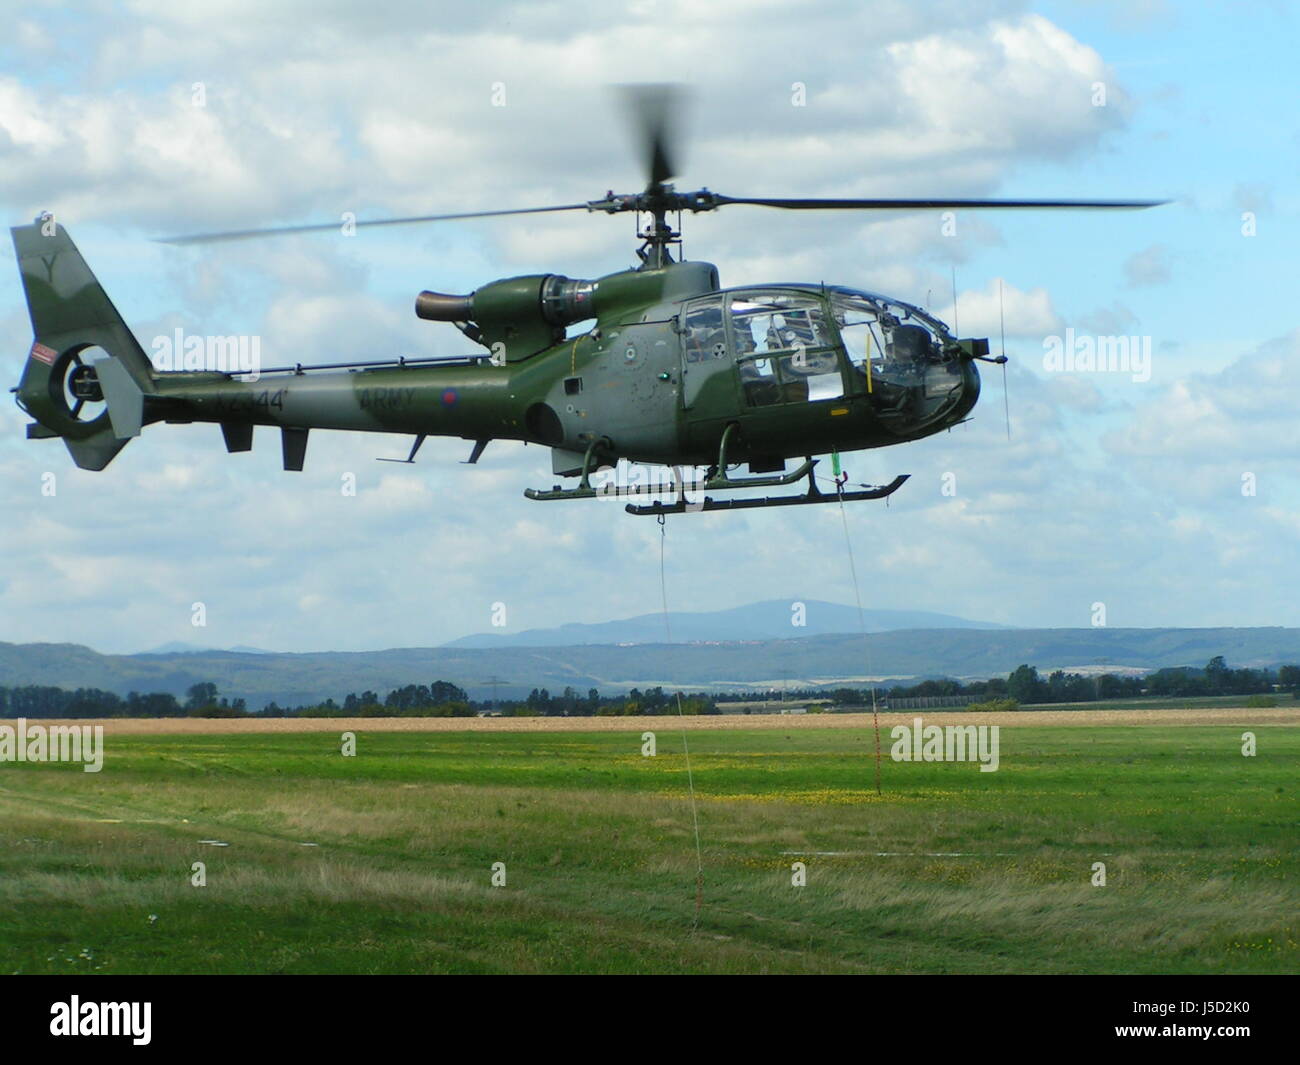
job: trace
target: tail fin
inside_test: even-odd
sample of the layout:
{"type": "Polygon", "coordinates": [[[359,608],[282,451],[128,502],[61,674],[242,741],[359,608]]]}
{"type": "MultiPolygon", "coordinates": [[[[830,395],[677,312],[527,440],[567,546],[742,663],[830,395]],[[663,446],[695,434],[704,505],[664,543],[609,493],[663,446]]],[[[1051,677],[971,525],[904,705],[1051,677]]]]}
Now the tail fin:
{"type": "Polygon", "coordinates": [[[37,423],[28,427],[28,438],[62,437],[79,468],[103,470],[143,425],[144,395],[153,390],[152,364],[61,225],[45,215],[35,224],[11,229],[35,337],[17,392],[18,403],[37,423]],[[110,358],[92,361],[91,348],[105,351],[110,358]],[[103,402],[107,409],[95,410],[103,402]]]}

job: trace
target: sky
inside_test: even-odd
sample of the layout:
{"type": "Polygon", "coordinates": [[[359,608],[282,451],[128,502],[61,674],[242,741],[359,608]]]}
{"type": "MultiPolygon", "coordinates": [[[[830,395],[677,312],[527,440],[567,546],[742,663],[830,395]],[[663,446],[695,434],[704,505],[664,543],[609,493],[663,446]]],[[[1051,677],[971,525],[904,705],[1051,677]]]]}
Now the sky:
{"type": "MultiPolygon", "coordinates": [[[[295,651],[427,646],[498,626],[503,632],[645,614],[661,607],[660,546],[672,610],[716,610],[773,598],[854,602],[851,556],[867,608],[928,610],[1025,627],[1300,625],[1300,520],[1296,409],[1300,330],[1293,290],[1300,221],[1295,9],[1284,3],[865,2],[389,3],[382,13],[340,0],[0,4],[0,203],[11,226],[53,210],[143,344],[170,333],[257,335],[266,365],[465,353],[469,345],[451,326],[416,320],[412,300],[422,288],[465,293],[495,278],[535,272],[594,278],[635,264],[631,219],[571,213],[176,248],[156,237],[233,228],[579,202],[642,187],[641,163],[611,85],[674,81],[690,89],[679,186],[746,196],[1136,197],[1173,201],[1142,212],[958,212],[953,230],[935,213],[817,216],[739,207],[687,219],[685,255],[717,263],[724,286],[798,280],[852,285],[918,303],[1001,351],[998,287],[1006,326],[1008,435],[1001,370],[987,367],[972,421],[925,441],[844,456],[853,482],[912,478],[889,502],[670,517],[664,529],[603,502],[527,502],[522,489],[554,483],[546,449],[498,441],[471,467],[466,441],[430,439],[413,467],[375,462],[407,453],[409,438],[313,432],[303,473],[283,473],[274,431],[261,429],[252,454],[226,455],[217,426],[150,426],[102,474],[77,470],[58,441],[27,441],[20,410],[0,404],[0,641],[76,642],[117,654],[173,643],[295,651]],[[1063,371],[1044,358],[1066,331],[1150,343],[1150,373],[1063,371]]],[[[15,386],[32,339],[15,264],[0,260],[0,363],[15,386]]]]}

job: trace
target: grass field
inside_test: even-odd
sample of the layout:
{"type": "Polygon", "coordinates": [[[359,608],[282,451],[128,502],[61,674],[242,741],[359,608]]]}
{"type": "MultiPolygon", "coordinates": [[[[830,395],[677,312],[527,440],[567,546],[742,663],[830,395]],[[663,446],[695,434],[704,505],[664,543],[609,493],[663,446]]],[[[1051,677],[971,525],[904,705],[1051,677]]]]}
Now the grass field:
{"type": "Polygon", "coordinates": [[[229,722],[188,722],[189,732],[152,736],[109,725],[106,764],[98,775],[65,765],[0,765],[0,971],[29,973],[366,972],[1297,972],[1300,727],[1276,711],[1216,711],[1214,723],[1060,725],[1028,723],[1002,727],[1000,771],[982,774],[974,764],[892,763],[886,722],[882,798],[874,792],[874,738],[869,728],[817,727],[809,718],[689,733],[704,866],[702,907],[696,915],[696,853],[681,736],[672,719],[623,721],[623,731],[501,731],[501,725],[437,732],[358,730],[356,757],[339,754],[339,723],[315,721],[316,732],[237,732],[229,722]],[[1259,737],[1256,757],[1241,756],[1241,733],[1249,727],[1259,737]],[[657,732],[657,756],[640,754],[644,730],[657,732]],[[807,886],[790,884],[794,861],[807,864],[807,886]],[[1107,864],[1107,886],[1091,886],[1094,862],[1107,864]],[[206,887],[191,886],[193,862],[206,864],[206,887]],[[495,862],[505,863],[506,886],[489,883],[495,862]]]}

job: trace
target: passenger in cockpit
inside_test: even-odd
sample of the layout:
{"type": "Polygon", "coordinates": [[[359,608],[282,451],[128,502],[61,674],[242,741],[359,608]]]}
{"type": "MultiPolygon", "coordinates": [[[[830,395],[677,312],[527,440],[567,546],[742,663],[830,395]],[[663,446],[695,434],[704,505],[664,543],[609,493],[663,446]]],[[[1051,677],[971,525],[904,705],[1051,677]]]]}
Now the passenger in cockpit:
{"type": "Polygon", "coordinates": [[[918,400],[917,390],[924,380],[928,356],[931,350],[931,335],[923,328],[913,324],[896,324],[891,327],[884,322],[885,351],[883,360],[877,366],[874,392],[877,407],[883,415],[907,417],[912,413],[918,400]]]}
{"type": "Polygon", "coordinates": [[[890,345],[889,357],[904,363],[920,364],[925,361],[931,350],[931,336],[925,329],[916,325],[900,325],[893,332],[890,345]]]}

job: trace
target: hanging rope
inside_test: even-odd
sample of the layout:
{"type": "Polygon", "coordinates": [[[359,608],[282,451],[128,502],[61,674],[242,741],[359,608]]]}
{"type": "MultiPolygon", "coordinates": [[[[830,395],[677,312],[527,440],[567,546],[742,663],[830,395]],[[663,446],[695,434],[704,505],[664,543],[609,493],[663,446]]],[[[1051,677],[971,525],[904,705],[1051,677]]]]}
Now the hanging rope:
{"type": "MultiPolygon", "coordinates": [[[[702,909],[702,894],[703,876],[702,851],[697,808],[689,750],[680,690],[677,690],[676,699],[685,757],[697,859],[696,901],[692,932],[698,928],[702,909]]],[[[673,642],[667,601],[665,565],[666,519],[661,513],[657,519],[661,530],[660,555],[661,599],[668,644],[673,642]]]]}
{"type": "Polygon", "coordinates": [[[849,477],[846,473],[841,473],[839,452],[835,450],[832,454],[832,463],[849,564],[852,578],[861,633],[864,643],[864,656],[870,685],[875,744],[875,782],[877,794],[881,795],[881,748],[876,687],[871,675],[870,649],[851,539],[847,522],[847,515],[843,497],[843,488],[849,477]]]}

